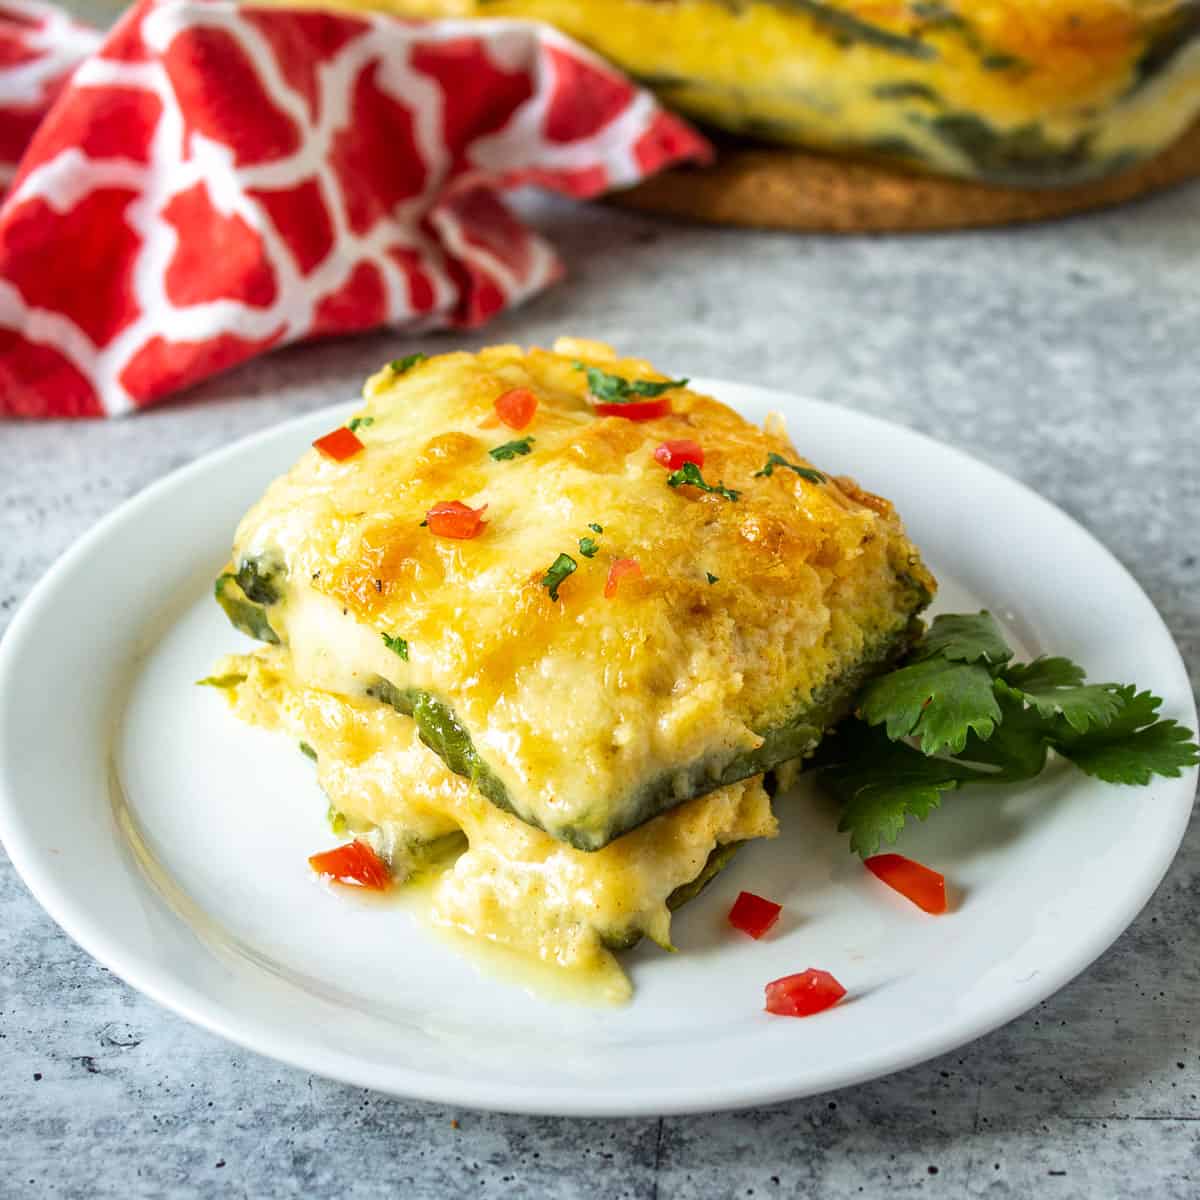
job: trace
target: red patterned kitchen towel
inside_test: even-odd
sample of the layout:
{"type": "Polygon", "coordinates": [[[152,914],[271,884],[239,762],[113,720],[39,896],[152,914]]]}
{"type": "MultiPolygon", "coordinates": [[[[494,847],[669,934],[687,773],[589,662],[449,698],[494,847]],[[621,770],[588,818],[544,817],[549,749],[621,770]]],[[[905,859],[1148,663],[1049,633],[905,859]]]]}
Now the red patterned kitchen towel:
{"type": "Polygon", "coordinates": [[[29,0],[13,0],[0,4],[0,196],[13,178],[19,162],[43,117],[66,83],[72,70],[101,44],[101,35],[74,22],[58,8],[29,0]]]}
{"type": "MultiPolygon", "coordinates": [[[[557,255],[506,208],[501,193],[528,184],[583,198],[628,185],[672,163],[708,159],[704,139],[592,54],[545,25],[513,20],[411,22],[389,17],[247,7],[224,0],[145,0],[127,14],[76,72],[33,137],[0,210],[0,414],[48,417],[123,414],[277,345],[388,324],[409,330],[476,325],[545,287],[562,273],[557,255]]],[[[54,71],[30,59],[29,96],[49,94],[54,71]]],[[[10,104],[24,94],[3,85],[16,44],[0,62],[0,97],[10,104]]]]}

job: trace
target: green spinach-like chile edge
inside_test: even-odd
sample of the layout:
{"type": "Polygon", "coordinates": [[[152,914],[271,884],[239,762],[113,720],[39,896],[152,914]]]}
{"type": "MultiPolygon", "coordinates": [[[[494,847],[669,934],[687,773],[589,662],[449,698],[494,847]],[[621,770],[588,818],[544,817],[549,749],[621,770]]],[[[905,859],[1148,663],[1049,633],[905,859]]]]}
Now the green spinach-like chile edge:
{"type": "MultiPolygon", "coordinates": [[[[759,732],[764,741],[757,749],[730,757],[709,756],[651,778],[635,790],[607,824],[598,828],[568,823],[551,829],[516,807],[504,783],[477,751],[470,735],[448,703],[423,689],[401,688],[379,675],[370,679],[365,694],[414,719],[421,739],[455,773],[470,780],[491,803],[563,842],[588,853],[599,850],[617,838],[679,804],[769,770],[783,762],[811,755],[826,731],[848,714],[863,683],[897,658],[920,632],[920,621],[914,614],[903,628],[879,640],[855,666],[821,690],[780,724],[759,732]]],[[[281,641],[267,618],[266,607],[279,600],[278,567],[255,560],[243,560],[236,574],[224,573],[215,582],[215,596],[234,627],[266,643],[277,644],[281,641]]],[[[915,613],[926,605],[931,597],[916,577],[901,575],[914,593],[908,609],[915,613]]]]}
{"type": "Polygon", "coordinates": [[[235,628],[253,638],[271,644],[280,644],[280,638],[270,624],[264,605],[250,599],[239,582],[237,574],[223,573],[215,580],[214,595],[230,622],[235,628]]]}
{"type": "Polygon", "coordinates": [[[421,740],[454,772],[472,781],[491,803],[576,849],[592,853],[676,805],[762,773],[784,762],[812,754],[827,730],[849,713],[864,682],[888,666],[908,647],[920,626],[912,622],[890,637],[885,637],[854,666],[780,724],[760,732],[764,742],[754,750],[728,757],[706,756],[684,767],[655,775],[633,791],[605,826],[598,828],[569,823],[550,828],[517,807],[504,784],[475,748],[470,735],[448,703],[420,689],[400,688],[380,676],[371,678],[365,693],[415,720],[421,740]]]}
{"type": "MultiPolygon", "coordinates": [[[[666,903],[670,911],[675,911],[698,896],[731,861],[744,842],[740,840],[716,845],[698,874],[694,879],[677,887],[669,896],[666,903]]],[[[637,945],[645,935],[645,931],[635,925],[619,931],[600,931],[600,938],[605,947],[614,952],[626,951],[637,945]]]]}

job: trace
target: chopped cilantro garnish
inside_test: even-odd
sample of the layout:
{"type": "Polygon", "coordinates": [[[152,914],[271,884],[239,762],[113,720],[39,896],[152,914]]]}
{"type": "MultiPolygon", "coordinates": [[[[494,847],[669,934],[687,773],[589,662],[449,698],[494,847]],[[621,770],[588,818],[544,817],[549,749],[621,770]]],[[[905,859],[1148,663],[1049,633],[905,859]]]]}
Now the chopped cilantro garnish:
{"type": "Polygon", "coordinates": [[[388,649],[392,651],[405,661],[409,661],[408,644],[405,638],[395,636],[390,636],[383,632],[381,636],[384,643],[388,649]]]}
{"type": "Polygon", "coordinates": [[[603,528],[600,524],[596,523],[589,523],[588,528],[594,532],[599,534],[603,532],[603,528]]]}
{"type": "Polygon", "coordinates": [[[580,553],[585,557],[592,558],[598,551],[598,543],[592,538],[588,536],[581,537],[578,544],[580,553]]]}
{"type": "Polygon", "coordinates": [[[547,571],[541,582],[543,586],[548,589],[551,600],[558,601],[558,588],[568,576],[576,571],[578,564],[572,557],[564,553],[560,553],[547,571]]]}
{"type": "Polygon", "coordinates": [[[316,750],[309,744],[305,741],[301,740],[298,744],[301,753],[315,762],[318,757],[316,750]]]}
{"type": "Polygon", "coordinates": [[[755,477],[770,477],[777,466],[783,467],[792,471],[802,478],[814,484],[821,484],[826,482],[826,477],[820,472],[814,469],[794,464],[775,452],[770,452],[764,467],[755,473],[755,477]]]}
{"type": "Polygon", "coordinates": [[[720,495],[731,501],[736,501],[740,498],[741,492],[726,488],[722,482],[712,486],[704,480],[700,469],[694,462],[686,462],[681,468],[669,474],[667,478],[667,484],[674,489],[684,485],[696,487],[707,493],[720,495]]]}
{"type": "Polygon", "coordinates": [[[689,380],[685,378],[662,381],[630,380],[578,362],[573,363],[576,370],[585,371],[591,395],[602,402],[620,404],[631,403],[640,398],[655,398],[672,389],[685,386],[689,380]]]}
{"type": "Polygon", "coordinates": [[[356,432],[360,428],[370,427],[374,422],[374,417],[367,417],[355,417],[348,423],[348,427],[351,432],[356,432]]]}
{"type": "Polygon", "coordinates": [[[818,752],[822,785],[842,805],[839,829],[849,833],[853,850],[866,857],[897,838],[908,818],[924,819],[941,804],[942,794],[969,784],[1021,783],[1040,774],[1051,749],[1087,774],[1112,783],[1147,785],[1154,775],[1175,776],[1200,760],[1192,732],[1156,714],[1162,700],[1131,685],[1086,684],[1084,669],[1064,657],[1040,658],[1027,664],[1012,663],[1013,652],[989,613],[938,616],[901,666],[869,683],[860,696],[857,716],[844,722],[818,752]]]}
{"type": "Polygon", "coordinates": [[[428,359],[426,354],[419,352],[391,361],[389,365],[392,372],[397,375],[403,375],[419,363],[428,359]]]}
{"type": "Polygon", "coordinates": [[[719,581],[719,577],[712,573],[706,571],[706,577],[707,581],[710,585],[714,584],[719,581]]]}
{"type": "Polygon", "coordinates": [[[503,461],[510,460],[516,457],[530,454],[535,439],[532,435],[508,442],[488,450],[491,458],[497,461],[503,461]]]}

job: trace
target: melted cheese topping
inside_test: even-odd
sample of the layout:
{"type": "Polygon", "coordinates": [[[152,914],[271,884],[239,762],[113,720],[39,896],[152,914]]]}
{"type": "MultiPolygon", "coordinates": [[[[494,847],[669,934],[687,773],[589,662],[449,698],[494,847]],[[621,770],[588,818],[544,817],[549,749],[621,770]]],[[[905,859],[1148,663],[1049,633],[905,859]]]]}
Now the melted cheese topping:
{"type": "Polygon", "coordinates": [[[387,368],[368,381],[360,436],[366,451],[340,464],[309,451],[248,514],[237,532],[234,557],[283,565],[284,594],[268,615],[290,650],[297,680],[320,691],[359,697],[374,677],[434,694],[449,704],[522,815],[549,830],[571,825],[597,831],[598,845],[639,782],[758,747],[761,731],[783,722],[905,625],[933,584],[890,505],[844,479],[815,484],[784,468],[756,477],[771,452],[807,465],[779,430],[761,431],[715,400],[681,388],[670,391],[671,414],[645,423],[595,415],[578,358],[627,378],[660,378],[645,361],[621,358],[596,343],[562,342],[557,353],[506,346],[430,359],[401,376],[387,368]],[[670,437],[699,439],[705,451],[704,477],[742,491],[739,501],[671,487],[652,450],[670,437]],[[532,388],[539,399],[529,456],[495,462],[487,449],[518,436],[495,421],[494,400],[514,386],[532,388]],[[458,541],[434,536],[420,523],[433,503],[453,499],[487,509],[487,525],[477,539],[458,541]],[[624,580],[612,600],[603,595],[610,564],[625,556],[638,559],[644,577],[624,580]],[[561,552],[579,564],[552,600],[542,578],[561,552]],[[407,662],[386,648],[382,634],[407,639],[407,662]],[[594,558],[579,552],[584,535],[600,543],[594,558]]]}
{"type": "Polygon", "coordinates": [[[820,0],[816,3],[704,0],[340,0],[347,9],[379,8],[414,16],[529,17],[555,25],[654,87],[670,105],[716,125],[784,142],[877,153],[890,151],[944,172],[1005,180],[1027,173],[1037,182],[1054,183],[1108,170],[1163,147],[1185,129],[1200,108],[1200,46],[1188,0],[820,0]],[[995,155],[965,149],[961,121],[973,118],[999,139],[1020,131],[1024,147],[995,155]],[[1027,158],[1030,130],[1043,139],[1042,151],[1060,149],[1065,157],[1038,166],[1027,158]]]}
{"type": "Polygon", "coordinates": [[[695,879],[718,844],[776,835],[776,823],[760,779],[744,781],[681,805],[591,854],[575,850],[493,806],[466,780],[452,773],[419,741],[413,721],[377,704],[339,697],[297,684],[285,650],[267,647],[249,655],[228,657],[218,667],[219,674],[242,678],[227,691],[236,714],[249,722],[288,733],[316,750],[319,782],[336,809],[389,859],[401,880],[430,865],[422,850],[461,830],[468,848],[434,877],[430,894],[433,921],[559,968],[588,975],[616,999],[628,995],[628,983],[604,941],[643,933],[662,945],[669,945],[670,921],[667,899],[676,888],[695,879]]]}

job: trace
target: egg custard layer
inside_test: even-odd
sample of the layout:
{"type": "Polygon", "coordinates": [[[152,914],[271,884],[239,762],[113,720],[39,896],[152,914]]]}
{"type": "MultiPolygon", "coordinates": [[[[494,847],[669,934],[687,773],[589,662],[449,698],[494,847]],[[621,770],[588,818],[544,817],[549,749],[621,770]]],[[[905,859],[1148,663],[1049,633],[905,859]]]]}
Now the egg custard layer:
{"type": "Polygon", "coordinates": [[[394,880],[404,882],[419,874],[431,877],[430,902],[433,922],[587,978],[595,993],[616,1001],[627,997],[630,986],[611,953],[646,937],[669,947],[671,911],[693,895],[744,840],[775,836],[776,823],[760,778],[741,781],[682,804],[591,854],[569,847],[493,805],[469,781],[449,770],[421,741],[414,721],[367,698],[342,697],[303,686],[294,679],[286,649],[266,646],[252,654],[229,656],[218,665],[219,678],[237,715],[248,722],[291,734],[315,756],[319,782],[328,797],[336,826],[371,844],[390,864],[394,880]]]}
{"type": "Polygon", "coordinates": [[[237,530],[231,566],[218,582],[218,597],[238,627],[278,646],[296,685],[409,719],[416,736],[493,805],[579,850],[596,851],[662,813],[812,752],[825,730],[846,713],[863,681],[901,652],[935,586],[890,503],[812,468],[775,425],[760,430],[722,404],[598,343],[562,339],[553,352],[505,346],[389,366],[370,379],[354,426],[363,448],[341,462],[311,449],[251,509],[237,530]],[[485,512],[473,537],[447,537],[429,510],[448,500],[485,512]],[[531,392],[537,409],[519,433],[500,422],[496,400],[515,389],[531,392]],[[672,441],[698,446],[703,467],[673,472],[659,460],[672,441]]]}

